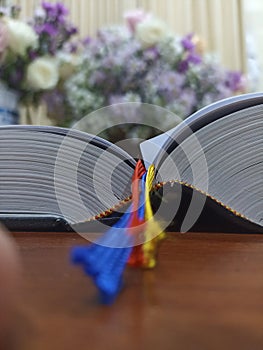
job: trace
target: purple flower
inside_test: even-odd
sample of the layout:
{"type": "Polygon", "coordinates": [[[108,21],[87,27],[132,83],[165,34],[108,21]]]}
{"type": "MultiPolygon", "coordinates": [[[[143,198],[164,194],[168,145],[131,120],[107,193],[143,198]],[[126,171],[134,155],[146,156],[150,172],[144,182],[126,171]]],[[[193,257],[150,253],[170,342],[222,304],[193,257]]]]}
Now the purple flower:
{"type": "Polygon", "coordinates": [[[195,46],[192,40],[193,36],[193,34],[188,34],[188,35],[184,37],[181,41],[181,43],[184,49],[188,51],[192,51],[195,47],[195,46]]]}
{"type": "Polygon", "coordinates": [[[172,70],[170,71],[165,71],[160,75],[158,80],[157,81],[158,90],[158,94],[163,98],[166,104],[168,104],[173,103],[173,102],[178,96],[181,92],[182,88],[186,81],[186,79],[185,75],[172,70]]]}
{"type": "Polygon", "coordinates": [[[73,42],[69,44],[69,52],[72,53],[77,53],[78,51],[79,45],[77,43],[73,43],[73,42]]]}
{"type": "Polygon", "coordinates": [[[37,34],[41,35],[42,34],[46,34],[52,37],[56,36],[58,33],[58,29],[54,24],[50,23],[43,23],[45,24],[35,26],[35,30],[37,34]]]}
{"type": "Polygon", "coordinates": [[[198,54],[194,53],[190,53],[187,58],[186,60],[190,63],[196,64],[200,64],[202,60],[201,58],[198,54]]]}
{"type": "Polygon", "coordinates": [[[225,86],[232,90],[232,91],[236,91],[241,90],[244,88],[244,82],[242,78],[243,78],[241,73],[236,71],[229,71],[228,73],[227,71],[226,77],[227,77],[225,82],[225,86]]]}
{"type": "MultiPolygon", "coordinates": [[[[129,76],[135,76],[139,74],[141,76],[142,73],[144,73],[147,67],[146,63],[142,60],[134,57],[130,59],[128,64],[127,67],[127,72],[129,76]]],[[[123,63],[125,62],[125,58],[124,56],[123,63]]]]}
{"type": "Polygon", "coordinates": [[[68,9],[64,6],[64,4],[59,2],[59,3],[56,4],[57,11],[58,15],[67,16],[69,13],[68,9]]]}
{"type": "MultiPolygon", "coordinates": [[[[129,69],[137,69],[136,62],[131,62],[126,60],[128,59],[124,50],[123,51],[116,53],[117,52],[112,52],[108,53],[108,55],[103,58],[102,62],[103,68],[112,70],[110,69],[118,70],[124,67],[125,62],[129,62],[129,69]]],[[[144,65],[144,62],[140,62],[138,63],[143,63],[144,65]]]]}
{"type": "MultiPolygon", "coordinates": [[[[65,17],[68,15],[68,11],[65,6],[61,3],[54,4],[44,1],[42,4],[42,12],[36,13],[34,20],[32,24],[35,30],[39,37],[39,47],[38,54],[48,54],[55,55],[57,51],[64,47],[71,37],[77,33],[77,28],[69,22],[67,22],[65,17]]],[[[76,52],[74,47],[71,52],[76,52]]]]}
{"type": "Polygon", "coordinates": [[[68,36],[72,36],[78,33],[78,31],[77,27],[73,26],[74,25],[69,25],[67,29],[67,34],[68,36]]]}
{"type": "Polygon", "coordinates": [[[89,45],[92,41],[92,38],[88,36],[89,37],[84,38],[82,41],[83,45],[85,46],[89,45]]]}
{"type": "Polygon", "coordinates": [[[81,40],[76,40],[78,41],[74,41],[66,42],[63,46],[63,50],[64,52],[73,54],[78,52],[79,48],[82,47],[82,43],[81,40]]]}
{"type": "Polygon", "coordinates": [[[170,71],[166,72],[163,72],[162,76],[161,74],[158,83],[161,87],[162,88],[169,90],[174,90],[182,87],[185,82],[185,76],[182,74],[178,73],[174,71],[170,71]]]}
{"type": "Polygon", "coordinates": [[[193,53],[190,53],[186,58],[179,63],[178,67],[178,71],[181,73],[185,73],[189,68],[190,64],[200,64],[202,61],[201,57],[197,54],[193,53]]]}
{"type": "Polygon", "coordinates": [[[157,59],[159,55],[159,51],[157,47],[153,47],[149,48],[145,50],[144,49],[143,55],[145,59],[146,60],[153,61],[157,59]]]}
{"type": "Polygon", "coordinates": [[[47,17],[48,17],[61,23],[65,22],[65,18],[68,14],[69,13],[67,9],[64,5],[63,3],[52,4],[44,1],[42,3],[42,8],[46,11],[47,17]]]}
{"type": "Polygon", "coordinates": [[[189,88],[185,88],[180,95],[180,100],[183,105],[184,105],[185,113],[186,116],[191,114],[197,102],[197,99],[195,91],[189,88]]]}
{"type": "Polygon", "coordinates": [[[44,1],[42,3],[42,7],[45,11],[49,13],[53,11],[54,7],[54,5],[48,2],[44,1]]]}
{"type": "Polygon", "coordinates": [[[178,67],[178,71],[181,73],[185,73],[188,69],[189,67],[189,63],[188,60],[183,60],[179,63],[178,67]]]}

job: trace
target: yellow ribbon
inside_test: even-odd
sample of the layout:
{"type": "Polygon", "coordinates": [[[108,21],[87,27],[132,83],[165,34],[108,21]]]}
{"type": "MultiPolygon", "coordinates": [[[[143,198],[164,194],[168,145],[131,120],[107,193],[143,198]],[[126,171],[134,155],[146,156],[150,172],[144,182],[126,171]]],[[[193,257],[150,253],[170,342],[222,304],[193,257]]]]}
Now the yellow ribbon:
{"type": "Polygon", "coordinates": [[[154,165],[151,165],[148,170],[146,178],[145,189],[145,217],[146,223],[145,238],[145,242],[142,247],[144,254],[144,262],[143,266],[146,268],[152,268],[156,266],[156,262],[157,250],[159,244],[161,240],[165,239],[165,234],[161,228],[159,224],[154,218],[153,212],[150,199],[150,193],[152,189],[154,180],[155,172],[154,165]]]}

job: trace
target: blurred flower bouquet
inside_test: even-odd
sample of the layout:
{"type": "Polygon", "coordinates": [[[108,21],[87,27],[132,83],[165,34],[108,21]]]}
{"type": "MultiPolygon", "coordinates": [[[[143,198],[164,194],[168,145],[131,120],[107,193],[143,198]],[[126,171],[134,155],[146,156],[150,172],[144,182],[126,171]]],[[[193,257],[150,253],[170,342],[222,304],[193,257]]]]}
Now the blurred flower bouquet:
{"type": "MultiPolygon", "coordinates": [[[[126,14],[127,27],[112,27],[99,30],[95,38],[88,38],[85,43],[85,56],[79,71],[66,82],[67,96],[76,120],[104,106],[118,103],[131,102],[154,104],[165,108],[184,118],[207,104],[243,91],[244,87],[244,79],[241,73],[228,71],[222,67],[211,57],[202,54],[201,43],[197,36],[190,34],[182,38],[173,35],[163,22],[142,11],[137,10],[126,14]]],[[[127,133],[133,133],[133,129],[129,126],[127,133]]],[[[160,125],[165,120],[159,120],[160,125]]],[[[92,123],[89,127],[92,133],[92,123]]]]}
{"type": "Polygon", "coordinates": [[[65,55],[70,53],[70,40],[77,30],[72,24],[67,21],[68,10],[60,3],[52,4],[47,2],[43,2],[41,8],[37,9],[33,18],[27,23],[19,20],[20,9],[15,6],[8,8],[2,8],[0,12],[0,80],[2,88],[0,92],[4,90],[4,87],[17,95],[18,101],[28,105],[31,104],[37,104],[45,92],[53,90],[58,84],[61,78],[60,72],[65,64],[65,55]]]}

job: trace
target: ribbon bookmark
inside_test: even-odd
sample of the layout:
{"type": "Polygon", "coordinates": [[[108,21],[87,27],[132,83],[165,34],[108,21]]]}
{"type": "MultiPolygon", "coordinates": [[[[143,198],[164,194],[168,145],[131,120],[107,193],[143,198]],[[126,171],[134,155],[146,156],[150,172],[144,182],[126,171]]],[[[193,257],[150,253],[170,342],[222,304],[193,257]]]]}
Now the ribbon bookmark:
{"type": "Polygon", "coordinates": [[[156,266],[157,260],[157,249],[160,242],[165,238],[166,234],[162,230],[158,222],[154,218],[154,216],[150,199],[150,193],[152,189],[153,185],[154,177],[155,173],[155,169],[153,165],[151,165],[148,170],[146,179],[145,192],[145,219],[146,223],[145,236],[145,242],[143,245],[144,262],[143,267],[148,268],[152,268],[156,266]]]}
{"type": "Polygon", "coordinates": [[[76,247],[72,249],[71,255],[71,259],[74,264],[82,265],[84,271],[93,281],[97,287],[99,292],[101,302],[105,304],[111,304],[115,299],[122,288],[123,284],[123,272],[127,263],[131,266],[147,268],[153,268],[156,264],[157,249],[160,241],[164,238],[165,235],[160,228],[158,222],[154,220],[153,212],[150,200],[150,193],[152,189],[154,178],[154,166],[152,165],[147,172],[141,160],[137,162],[132,181],[132,204],[122,216],[120,220],[113,226],[96,242],[86,247],[76,247]]]}

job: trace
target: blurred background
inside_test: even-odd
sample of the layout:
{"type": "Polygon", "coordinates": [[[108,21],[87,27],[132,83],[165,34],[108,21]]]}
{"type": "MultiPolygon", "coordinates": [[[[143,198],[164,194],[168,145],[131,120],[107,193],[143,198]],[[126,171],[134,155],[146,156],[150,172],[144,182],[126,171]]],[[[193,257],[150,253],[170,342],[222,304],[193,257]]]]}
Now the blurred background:
{"type": "MultiPolygon", "coordinates": [[[[84,116],[104,106],[122,102],[148,103],[163,107],[178,115],[183,119],[204,106],[217,100],[238,94],[261,90],[263,85],[261,70],[263,63],[263,47],[262,32],[263,4],[261,0],[68,0],[61,1],[14,0],[0,1],[2,15],[0,25],[0,124],[35,124],[64,126],[69,127],[84,116]]],[[[92,132],[93,121],[86,131],[92,132]]]]}
{"type": "MultiPolygon", "coordinates": [[[[61,1],[69,9],[72,22],[78,26],[80,35],[84,37],[88,35],[95,36],[98,29],[107,26],[125,23],[123,17],[125,12],[135,9],[142,9],[155,15],[167,23],[170,29],[176,34],[183,35],[193,32],[200,36],[205,43],[208,51],[216,53],[220,59],[222,63],[233,69],[245,69],[245,26],[248,26],[247,30],[255,30],[255,35],[260,34],[260,21],[263,13],[259,10],[263,7],[261,0],[164,0],[162,1],[154,0],[65,0],[61,1]]],[[[37,0],[17,0],[8,2],[20,5],[22,9],[21,18],[30,18],[33,14],[34,9],[42,2],[37,0]]],[[[49,1],[55,3],[55,0],[49,1]]]]}

